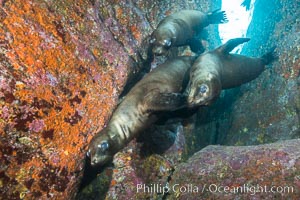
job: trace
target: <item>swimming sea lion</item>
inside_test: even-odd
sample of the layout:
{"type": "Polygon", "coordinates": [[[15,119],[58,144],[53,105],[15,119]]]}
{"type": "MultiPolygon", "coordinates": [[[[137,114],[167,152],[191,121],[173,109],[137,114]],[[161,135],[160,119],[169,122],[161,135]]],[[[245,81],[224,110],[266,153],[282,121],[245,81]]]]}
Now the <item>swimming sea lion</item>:
{"type": "Polygon", "coordinates": [[[216,10],[210,13],[204,13],[200,11],[194,10],[183,10],[176,13],[170,15],[163,19],[158,25],[158,26],[151,35],[150,43],[152,46],[152,52],[157,55],[161,55],[166,54],[167,50],[173,47],[183,46],[186,45],[190,45],[190,47],[193,52],[200,53],[204,52],[204,48],[199,40],[195,39],[195,36],[199,35],[203,28],[211,24],[215,24],[226,23],[227,19],[225,11],[216,10]]]}
{"type": "Polygon", "coordinates": [[[271,63],[275,58],[274,47],[271,51],[259,58],[254,58],[236,54],[229,54],[236,46],[250,40],[249,38],[235,38],[237,39],[232,39],[223,45],[212,51],[207,52],[199,56],[190,69],[190,80],[185,92],[187,96],[187,102],[189,107],[194,107],[202,105],[209,105],[212,101],[218,97],[222,89],[226,89],[236,87],[248,82],[256,78],[265,70],[265,66],[271,63]]]}
{"type": "Polygon", "coordinates": [[[186,98],[181,94],[184,90],[182,87],[185,73],[192,65],[193,61],[197,58],[193,57],[178,57],[168,61],[154,69],[136,84],[123,99],[114,112],[107,126],[93,137],[89,145],[87,156],[90,158],[92,166],[99,166],[104,164],[113,158],[114,154],[120,150],[137,135],[159,119],[159,112],[176,110],[182,108],[185,104],[186,98]]]}

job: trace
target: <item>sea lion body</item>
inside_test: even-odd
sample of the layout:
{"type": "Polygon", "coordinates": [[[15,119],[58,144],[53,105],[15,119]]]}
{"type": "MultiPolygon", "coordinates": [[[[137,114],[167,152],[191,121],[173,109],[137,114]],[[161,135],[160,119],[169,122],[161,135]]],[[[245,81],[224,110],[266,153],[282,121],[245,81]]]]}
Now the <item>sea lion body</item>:
{"type": "Polygon", "coordinates": [[[275,60],[274,49],[268,53],[259,58],[254,58],[236,54],[230,54],[229,52],[233,50],[239,44],[249,41],[249,38],[235,38],[237,39],[232,39],[223,45],[212,51],[207,52],[199,56],[190,69],[190,80],[185,92],[187,96],[188,100],[187,100],[189,107],[193,107],[210,104],[214,99],[218,97],[222,89],[227,89],[239,86],[256,78],[265,70],[265,66],[275,60]]]}
{"type": "Polygon", "coordinates": [[[227,20],[225,12],[217,10],[211,13],[205,13],[200,11],[194,10],[182,10],[182,11],[172,14],[168,16],[159,23],[157,29],[152,33],[150,41],[152,45],[152,52],[157,55],[161,55],[166,54],[169,48],[187,45],[190,45],[191,49],[197,53],[203,53],[204,49],[200,41],[195,39],[195,36],[199,35],[203,28],[211,24],[216,24],[223,23],[227,22],[227,20]]]}
{"type": "Polygon", "coordinates": [[[265,63],[263,59],[261,58],[254,58],[236,54],[232,54],[229,56],[225,56],[221,54],[219,58],[222,60],[222,70],[220,74],[222,89],[227,89],[239,86],[243,84],[253,80],[259,76],[265,69],[265,63]]]}
{"type": "Polygon", "coordinates": [[[87,154],[91,161],[91,166],[103,165],[112,159],[113,155],[123,148],[124,146],[141,132],[146,129],[152,124],[158,120],[160,112],[169,111],[179,109],[183,106],[186,99],[180,92],[183,92],[182,84],[185,73],[192,65],[192,62],[196,59],[193,57],[180,57],[170,60],[154,69],[135,85],[123,99],[113,114],[109,123],[104,129],[94,136],[89,145],[88,153],[87,154]]]}

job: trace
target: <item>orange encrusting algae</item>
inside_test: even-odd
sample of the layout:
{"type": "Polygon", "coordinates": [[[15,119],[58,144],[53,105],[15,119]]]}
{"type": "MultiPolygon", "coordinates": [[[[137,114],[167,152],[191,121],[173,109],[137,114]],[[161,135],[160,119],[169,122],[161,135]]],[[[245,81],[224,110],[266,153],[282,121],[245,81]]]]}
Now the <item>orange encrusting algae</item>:
{"type": "Polygon", "coordinates": [[[38,198],[42,199],[49,198],[52,194],[52,198],[69,198],[78,184],[73,176],[78,176],[75,172],[81,169],[86,147],[93,135],[103,127],[110,115],[113,108],[116,104],[117,94],[125,81],[126,77],[120,79],[128,69],[126,56],[121,58],[116,55],[116,63],[103,56],[102,52],[106,48],[101,45],[100,33],[88,32],[95,24],[93,20],[85,18],[92,6],[89,2],[81,0],[75,2],[69,1],[51,3],[42,1],[6,1],[1,9],[5,12],[0,31],[1,48],[1,58],[5,56],[5,62],[1,60],[0,69],[6,72],[0,72],[7,80],[7,86],[1,85],[0,114],[0,137],[5,139],[0,141],[0,157],[5,159],[4,165],[5,171],[0,171],[0,181],[8,181],[6,186],[7,190],[5,195],[12,195],[12,198],[34,199],[38,198]],[[90,43],[94,46],[85,45],[78,39],[86,37],[81,34],[89,34],[90,43]],[[11,147],[11,141],[16,142],[11,147]]]}

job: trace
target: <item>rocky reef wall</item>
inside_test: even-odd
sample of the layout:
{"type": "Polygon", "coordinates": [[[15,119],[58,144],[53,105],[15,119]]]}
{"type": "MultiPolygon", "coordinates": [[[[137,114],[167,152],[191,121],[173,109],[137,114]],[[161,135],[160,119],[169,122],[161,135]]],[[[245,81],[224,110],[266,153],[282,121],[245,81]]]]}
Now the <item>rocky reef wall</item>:
{"type": "MultiPolygon", "coordinates": [[[[11,199],[61,199],[65,198],[69,199],[76,193],[81,172],[87,143],[97,131],[101,129],[109,117],[116,103],[127,76],[135,62],[133,45],[120,43],[114,36],[102,20],[99,14],[101,7],[100,2],[83,1],[1,1],[0,54],[1,59],[0,68],[0,104],[1,108],[0,117],[0,156],[1,160],[0,177],[1,186],[0,191],[1,199],[7,197],[11,199]]],[[[132,36],[132,42],[138,43],[141,41],[132,36]]]]}

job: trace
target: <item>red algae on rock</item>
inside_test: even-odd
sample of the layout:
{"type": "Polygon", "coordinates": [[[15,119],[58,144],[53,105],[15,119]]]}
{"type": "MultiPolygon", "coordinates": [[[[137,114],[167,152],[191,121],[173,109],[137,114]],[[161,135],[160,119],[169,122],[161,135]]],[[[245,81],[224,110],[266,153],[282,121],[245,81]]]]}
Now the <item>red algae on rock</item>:
{"type": "Polygon", "coordinates": [[[0,157],[1,161],[0,174],[0,196],[12,199],[72,199],[76,193],[80,179],[86,147],[93,135],[103,127],[117,102],[118,96],[126,80],[128,74],[132,69],[133,61],[128,55],[127,49],[131,48],[130,43],[126,49],[121,42],[115,40],[114,36],[100,19],[98,13],[100,6],[97,2],[79,0],[75,2],[71,1],[56,2],[42,1],[9,1],[1,1],[0,16],[1,23],[0,30],[0,135],[0,157]]]}

